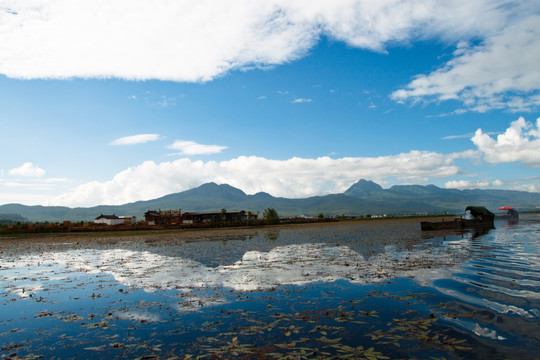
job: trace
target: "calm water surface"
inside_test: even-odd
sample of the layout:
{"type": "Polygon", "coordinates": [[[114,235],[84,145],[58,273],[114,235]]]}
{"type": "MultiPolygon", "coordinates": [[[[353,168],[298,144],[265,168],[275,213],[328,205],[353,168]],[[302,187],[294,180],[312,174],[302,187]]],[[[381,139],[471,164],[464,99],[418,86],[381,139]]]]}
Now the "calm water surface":
{"type": "Polygon", "coordinates": [[[484,233],[458,233],[420,232],[418,221],[402,221],[339,223],[320,226],[196,232],[84,240],[79,237],[40,241],[0,241],[0,359],[140,358],[144,359],[249,358],[273,359],[288,358],[351,358],[355,359],[434,358],[520,359],[540,358],[540,215],[523,215],[517,225],[496,221],[496,228],[484,233]]]}

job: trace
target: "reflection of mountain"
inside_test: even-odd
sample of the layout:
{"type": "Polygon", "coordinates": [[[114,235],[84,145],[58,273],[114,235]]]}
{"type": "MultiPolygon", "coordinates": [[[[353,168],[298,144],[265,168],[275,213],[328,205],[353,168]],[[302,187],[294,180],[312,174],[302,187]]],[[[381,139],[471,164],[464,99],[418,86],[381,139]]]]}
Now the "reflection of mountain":
{"type": "Polygon", "coordinates": [[[275,248],[298,244],[325,243],[329,247],[345,244],[360,255],[368,262],[371,258],[385,253],[391,246],[394,252],[408,252],[420,239],[421,230],[417,221],[410,221],[391,221],[383,224],[376,222],[368,222],[360,224],[353,222],[345,222],[333,223],[327,226],[287,227],[256,228],[230,231],[221,230],[217,233],[202,233],[193,232],[179,233],[164,239],[157,235],[146,240],[143,247],[128,245],[128,249],[149,251],[159,255],[179,257],[192,260],[209,267],[226,266],[241,260],[246,252],[256,251],[264,253],[270,252],[275,248]]]}
{"type": "Polygon", "coordinates": [[[246,251],[239,260],[227,265],[208,267],[198,262],[181,257],[163,255],[150,252],[121,249],[80,249],[67,252],[48,252],[27,258],[19,265],[24,268],[56,263],[74,270],[95,273],[105,273],[113,275],[116,280],[130,287],[152,291],[156,289],[177,289],[183,291],[190,291],[195,288],[207,288],[222,287],[242,291],[261,289],[267,289],[278,286],[300,285],[316,282],[332,282],[342,279],[359,284],[379,282],[388,278],[426,276],[420,274],[427,271],[433,275],[439,268],[453,265],[465,256],[463,250],[457,247],[439,252],[429,248],[403,252],[398,252],[393,246],[389,246],[385,252],[372,257],[368,260],[347,246],[333,246],[323,243],[307,243],[309,244],[278,246],[267,252],[255,251],[246,251]]]}
{"type": "MultiPolygon", "coordinates": [[[[242,235],[238,234],[229,238],[225,237],[219,237],[218,239],[210,238],[197,239],[192,241],[181,241],[171,244],[164,242],[157,241],[149,242],[142,249],[157,255],[170,256],[190,260],[210,268],[214,268],[223,265],[233,263],[241,259],[244,253],[252,249],[259,248],[267,249],[272,247],[273,245],[267,242],[261,236],[255,236],[258,232],[253,232],[255,233],[242,235]]],[[[134,246],[133,250],[137,251],[142,250],[134,246]]]]}

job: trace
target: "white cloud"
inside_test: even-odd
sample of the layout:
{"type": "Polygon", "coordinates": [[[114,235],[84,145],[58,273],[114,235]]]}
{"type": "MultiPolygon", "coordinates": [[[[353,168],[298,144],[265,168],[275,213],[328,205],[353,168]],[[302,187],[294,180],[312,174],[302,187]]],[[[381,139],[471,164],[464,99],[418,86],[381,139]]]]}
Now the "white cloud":
{"type": "Polygon", "coordinates": [[[164,95],[163,95],[159,97],[159,99],[151,103],[152,105],[157,107],[160,108],[166,108],[170,106],[175,104],[175,98],[171,98],[164,95]]]}
{"type": "Polygon", "coordinates": [[[173,155],[206,155],[219,153],[228,148],[226,146],[214,145],[207,145],[199,144],[193,141],[189,141],[175,140],[173,144],[169,145],[168,148],[181,151],[177,154],[170,154],[173,155]]]}
{"type": "Polygon", "coordinates": [[[292,103],[307,103],[312,102],[312,99],[304,98],[297,98],[292,101],[292,103]]]}
{"type": "Polygon", "coordinates": [[[497,179],[492,181],[486,180],[452,180],[445,183],[444,187],[448,189],[458,189],[462,190],[467,189],[492,188],[499,188],[503,186],[510,190],[533,192],[540,192],[540,185],[538,182],[539,178],[520,178],[522,179],[510,180],[502,181],[497,179]]]}
{"type": "MultiPolygon", "coordinates": [[[[450,140],[459,139],[463,138],[470,139],[476,134],[473,133],[468,133],[464,134],[456,135],[451,135],[440,138],[443,140],[450,140]]],[[[491,135],[495,135],[500,133],[497,132],[488,132],[484,134],[491,135]]]]}
{"type": "Polygon", "coordinates": [[[31,162],[25,162],[22,166],[9,170],[9,175],[17,175],[27,177],[43,177],[45,174],[45,170],[35,165],[31,162]]]}
{"type": "MultiPolygon", "coordinates": [[[[63,178],[46,178],[34,176],[28,176],[24,178],[0,178],[0,204],[12,203],[16,203],[28,205],[48,205],[50,199],[67,190],[69,179],[63,178]]],[[[20,176],[22,174],[12,174],[20,176]]]]}
{"type": "Polygon", "coordinates": [[[155,79],[179,81],[208,81],[235,69],[264,68],[296,60],[307,53],[323,35],[346,43],[351,46],[382,51],[387,43],[406,43],[417,39],[434,38],[454,41],[461,38],[483,37],[497,30],[511,19],[535,12],[530,9],[535,6],[518,1],[494,0],[457,0],[445,2],[434,0],[409,1],[405,0],[346,0],[324,1],[302,0],[270,0],[266,1],[236,0],[227,1],[199,0],[184,1],[162,0],[158,2],[147,0],[92,0],[4,0],[0,16],[0,73],[17,78],[28,78],[115,77],[127,79],[155,79]]]}
{"type": "Polygon", "coordinates": [[[444,187],[448,189],[475,189],[489,187],[498,187],[502,185],[502,182],[498,180],[491,182],[487,180],[478,180],[474,181],[468,180],[452,180],[445,183],[444,187]]]}
{"type": "Polygon", "coordinates": [[[540,117],[536,122],[536,127],[531,123],[526,121],[522,116],[517,120],[512,122],[510,126],[504,133],[497,136],[496,140],[487,135],[479,128],[471,140],[477,146],[479,151],[483,154],[485,160],[490,163],[520,162],[533,167],[540,167],[540,117]]]}
{"type": "Polygon", "coordinates": [[[208,81],[232,69],[247,66],[280,64],[296,58],[305,52],[316,40],[312,23],[293,23],[278,2],[264,2],[241,0],[229,2],[217,2],[210,0],[184,1],[133,1],[37,0],[23,2],[7,0],[12,12],[2,11],[0,38],[0,72],[12,77],[25,78],[116,77],[127,79],[155,79],[181,81],[208,81]]]}
{"type": "Polygon", "coordinates": [[[148,200],[172,193],[190,189],[207,182],[226,183],[239,188],[250,194],[262,191],[278,196],[295,198],[342,192],[361,178],[371,179],[381,183],[387,176],[411,182],[423,182],[434,177],[442,178],[456,175],[460,169],[453,163],[456,158],[466,158],[472,156],[471,152],[459,153],[446,155],[423,151],[412,151],[396,155],[370,158],[345,158],[335,159],[324,157],[314,159],[294,158],[286,160],[273,160],[252,156],[243,156],[226,161],[194,161],[184,158],[169,162],[156,163],[152,161],[147,161],[135,167],[131,167],[119,173],[110,181],[102,182],[91,182],[81,185],[71,192],[57,197],[54,203],[70,206],[84,206],[102,204],[121,204],[138,200],[148,200]]]}
{"type": "Polygon", "coordinates": [[[392,98],[399,101],[412,100],[433,100],[442,101],[454,99],[461,101],[470,111],[485,112],[492,109],[508,109],[512,111],[527,111],[540,105],[540,69],[538,65],[540,61],[540,15],[530,15],[508,25],[499,31],[487,36],[481,44],[476,46],[470,46],[464,42],[460,44],[454,54],[454,58],[447,62],[445,66],[427,75],[419,75],[404,88],[396,91],[392,94],[392,98]]]}
{"type": "Polygon", "coordinates": [[[0,184],[8,188],[21,188],[37,190],[49,190],[53,189],[53,186],[49,184],[51,183],[45,182],[31,182],[11,181],[4,181],[0,184]]]}
{"type": "Polygon", "coordinates": [[[517,190],[531,192],[535,192],[540,193],[540,184],[524,184],[515,187],[512,189],[517,190]]]}
{"type": "MultiPolygon", "coordinates": [[[[14,203],[28,205],[49,205],[50,203],[51,196],[47,194],[37,193],[27,193],[29,192],[21,193],[15,193],[9,189],[9,192],[0,192],[0,205],[14,203]]],[[[49,192],[48,188],[46,191],[49,192]]]]}
{"type": "Polygon", "coordinates": [[[447,136],[440,138],[443,140],[450,140],[464,138],[470,139],[470,138],[475,135],[472,133],[466,133],[468,134],[454,135],[447,136]]]}
{"type": "Polygon", "coordinates": [[[138,134],[140,135],[136,135],[128,136],[116,139],[111,142],[111,145],[132,145],[144,143],[157,140],[160,138],[160,134],[138,134]]]}

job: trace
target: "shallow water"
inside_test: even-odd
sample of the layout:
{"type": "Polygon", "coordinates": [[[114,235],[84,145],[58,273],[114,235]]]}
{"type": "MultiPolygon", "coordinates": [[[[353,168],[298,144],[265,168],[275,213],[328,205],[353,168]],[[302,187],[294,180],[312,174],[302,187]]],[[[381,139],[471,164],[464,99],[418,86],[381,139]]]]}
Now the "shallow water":
{"type": "Polygon", "coordinates": [[[518,224],[496,222],[496,228],[484,233],[462,233],[420,232],[418,221],[361,222],[231,231],[161,234],[97,240],[66,237],[47,241],[0,241],[0,359],[71,358],[269,358],[464,358],[540,358],[540,216],[524,214],[518,224]]]}

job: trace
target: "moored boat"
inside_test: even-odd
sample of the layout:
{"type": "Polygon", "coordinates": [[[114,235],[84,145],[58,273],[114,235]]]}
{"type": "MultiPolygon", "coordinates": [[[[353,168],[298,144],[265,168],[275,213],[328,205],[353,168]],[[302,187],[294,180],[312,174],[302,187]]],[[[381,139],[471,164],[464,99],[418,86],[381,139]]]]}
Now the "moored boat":
{"type": "Polygon", "coordinates": [[[517,223],[519,220],[519,216],[517,211],[513,207],[509,206],[504,206],[497,209],[500,210],[505,210],[508,212],[504,215],[497,215],[497,219],[504,220],[506,220],[510,223],[517,223]]]}
{"type": "Polygon", "coordinates": [[[462,216],[449,221],[445,221],[433,222],[421,222],[421,230],[439,230],[458,229],[479,227],[490,228],[494,228],[494,219],[495,215],[483,206],[466,206],[466,214],[465,218],[462,216]]]}

